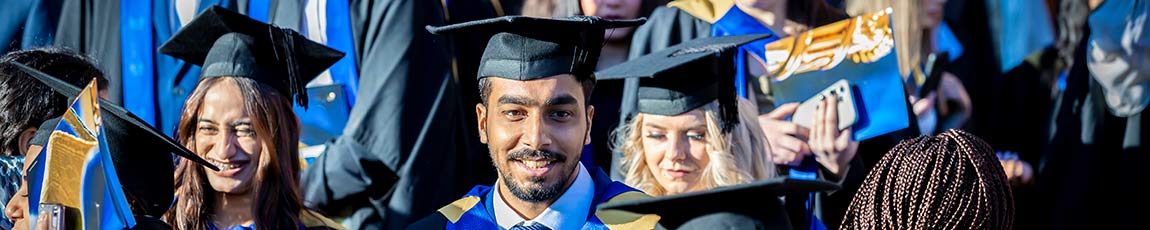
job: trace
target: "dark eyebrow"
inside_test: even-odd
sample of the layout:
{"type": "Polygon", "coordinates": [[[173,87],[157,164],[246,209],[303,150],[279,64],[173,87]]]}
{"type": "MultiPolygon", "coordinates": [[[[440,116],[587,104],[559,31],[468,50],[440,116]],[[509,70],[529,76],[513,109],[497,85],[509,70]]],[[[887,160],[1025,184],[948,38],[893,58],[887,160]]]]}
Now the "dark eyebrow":
{"type": "Polygon", "coordinates": [[[562,105],[566,105],[577,104],[577,100],[573,96],[566,94],[548,99],[544,104],[549,106],[562,105]]]}
{"type": "Polygon", "coordinates": [[[538,106],[538,103],[526,97],[520,96],[508,95],[504,95],[499,98],[498,103],[501,104],[512,104],[524,106],[538,106]]]}

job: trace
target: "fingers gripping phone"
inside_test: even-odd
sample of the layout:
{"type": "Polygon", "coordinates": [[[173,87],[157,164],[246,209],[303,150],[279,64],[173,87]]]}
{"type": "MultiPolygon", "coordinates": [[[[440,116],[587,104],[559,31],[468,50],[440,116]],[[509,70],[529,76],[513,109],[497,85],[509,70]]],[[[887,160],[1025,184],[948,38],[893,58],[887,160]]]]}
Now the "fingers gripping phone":
{"type": "Polygon", "coordinates": [[[832,84],[821,92],[801,103],[792,117],[792,121],[801,126],[808,128],[813,128],[814,123],[818,106],[824,98],[834,97],[838,99],[837,107],[838,111],[838,122],[837,129],[842,130],[848,128],[856,122],[858,118],[852,91],[849,83],[845,78],[832,84]]]}

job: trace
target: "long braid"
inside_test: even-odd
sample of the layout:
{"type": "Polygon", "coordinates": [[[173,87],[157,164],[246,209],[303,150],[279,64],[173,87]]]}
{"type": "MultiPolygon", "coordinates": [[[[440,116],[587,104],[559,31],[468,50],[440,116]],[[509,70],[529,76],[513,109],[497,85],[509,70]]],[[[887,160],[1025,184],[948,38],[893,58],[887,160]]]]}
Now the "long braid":
{"type": "Polygon", "coordinates": [[[1003,170],[989,145],[973,135],[962,131],[951,130],[936,136],[924,136],[904,141],[896,146],[877,163],[858,190],[844,217],[841,229],[1012,229],[1014,211],[1012,195],[1003,170]]]}

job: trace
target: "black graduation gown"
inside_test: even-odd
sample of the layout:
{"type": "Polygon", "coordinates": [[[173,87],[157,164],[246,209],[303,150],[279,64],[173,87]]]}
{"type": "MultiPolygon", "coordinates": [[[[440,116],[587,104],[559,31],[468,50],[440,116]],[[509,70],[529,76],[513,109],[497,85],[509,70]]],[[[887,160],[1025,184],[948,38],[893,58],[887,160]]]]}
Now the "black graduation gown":
{"type": "MultiPolygon", "coordinates": [[[[431,34],[424,29],[426,25],[447,25],[440,1],[410,0],[352,1],[350,11],[360,76],[357,99],[342,135],[328,144],[327,149],[304,172],[302,183],[306,204],[331,216],[345,219],[348,229],[400,229],[454,200],[475,184],[488,184],[495,180],[487,152],[478,145],[473,102],[468,102],[463,95],[476,84],[460,84],[454,79],[474,79],[474,68],[469,75],[452,76],[452,57],[448,51],[449,38],[431,34]]],[[[476,10],[449,16],[454,19],[482,13],[476,10]]]]}
{"type": "Polygon", "coordinates": [[[108,92],[108,100],[122,105],[121,74],[120,1],[92,0],[64,0],[61,6],[58,24],[56,28],[55,41],[56,46],[70,47],[95,59],[102,70],[109,83],[108,92]]]}
{"type": "Polygon", "coordinates": [[[1044,213],[1033,222],[1041,226],[1030,226],[1040,229],[1131,229],[1143,227],[1145,222],[1142,214],[1146,206],[1150,208],[1150,196],[1146,196],[1143,189],[1138,189],[1143,182],[1150,181],[1150,176],[1144,169],[1150,160],[1150,114],[1145,110],[1129,117],[1119,117],[1112,114],[1103,100],[1102,89],[1090,75],[1085,64],[1085,40],[1077,51],[1075,61],[1067,77],[1066,89],[1057,101],[1051,125],[1052,135],[1041,162],[1035,165],[1038,194],[1035,211],[1044,213]]]}

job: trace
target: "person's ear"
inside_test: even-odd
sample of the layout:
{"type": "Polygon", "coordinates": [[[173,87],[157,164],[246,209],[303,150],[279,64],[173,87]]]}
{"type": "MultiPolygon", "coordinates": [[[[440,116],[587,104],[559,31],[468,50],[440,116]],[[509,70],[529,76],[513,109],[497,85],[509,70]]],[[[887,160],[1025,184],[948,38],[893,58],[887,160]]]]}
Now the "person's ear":
{"type": "Polygon", "coordinates": [[[21,131],[18,137],[19,153],[22,155],[26,156],[29,147],[30,141],[35,135],[38,128],[28,128],[22,131],[21,131]]]}
{"type": "Polygon", "coordinates": [[[593,105],[588,105],[587,108],[587,127],[585,137],[585,141],[584,145],[587,145],[591,143],[591,138],[590,136],[592,128],[592,122],[594,114],[595,109],[593,105]]]}
{"type": "Polygon", "coordinates": [[[487,133],[486,129],[487,123],[487,118],[486,107],[481,103],[476,103],[476,109],[478,125],[478,130],[481,143],[488,144],[487,137],[487,133]]]}

